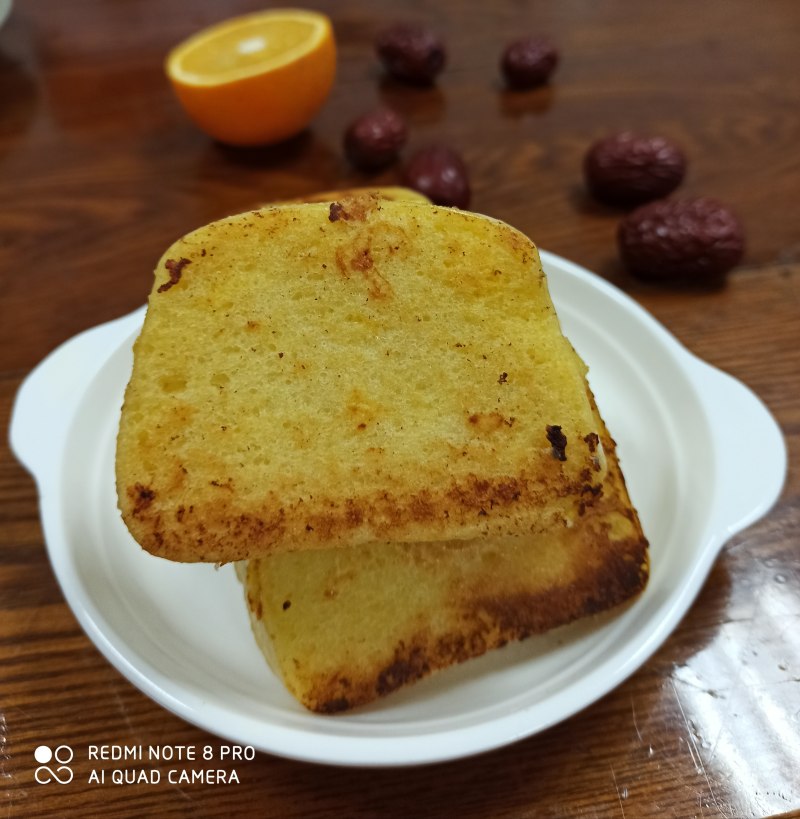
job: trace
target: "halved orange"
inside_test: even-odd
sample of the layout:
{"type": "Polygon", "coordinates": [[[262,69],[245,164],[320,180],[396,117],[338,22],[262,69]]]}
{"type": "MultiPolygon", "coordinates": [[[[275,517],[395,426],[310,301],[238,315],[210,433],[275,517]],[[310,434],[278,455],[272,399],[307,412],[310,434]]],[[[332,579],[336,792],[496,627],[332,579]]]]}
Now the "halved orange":
{"type": "Polygon", "coordinates": [[[232,145],[254,145],[275,143],[297,134],[309,124],[328,96],[335,78],[336,50],[332,26],[328,17],[317,12],[295,9],[265,11],[230,19],[198,32],[174,48],[166,59],[165,69],[180,102],[191,119],[205,132],[216,139],[232,145]]]}

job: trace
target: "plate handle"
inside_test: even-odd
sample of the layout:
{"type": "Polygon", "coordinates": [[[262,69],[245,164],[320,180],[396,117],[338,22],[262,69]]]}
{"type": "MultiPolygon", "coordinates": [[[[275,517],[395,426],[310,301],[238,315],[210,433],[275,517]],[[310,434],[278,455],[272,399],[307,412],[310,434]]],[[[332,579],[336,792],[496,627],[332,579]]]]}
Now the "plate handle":
{"type": "Polygon", "coordinates": [[[66,341],[47,356],[29,373],[18,390],[12,411],[9,438],[11,448],[17,458],[37,479],[41,491],[48,483],[46,478],[60,460],[57,454],[63,446],[76,406],[104,360],[107,352],[133,331],[142,320],[143,308],[126,316],[88,330],[66,341]]]}
{"type": "Polygon", "coordinates": [[[787,472],[787,449],[780,427],[760,398],[748,387],[730,375],[696,358],[692,370],[698,394],[707,407],[708,415],[713,424],[712,432],[715,455],[723,477],[715,494],[715,519],[725,523],[729,536],[738,533],[765,514],[774,505],[781,493],[787,472]]]}

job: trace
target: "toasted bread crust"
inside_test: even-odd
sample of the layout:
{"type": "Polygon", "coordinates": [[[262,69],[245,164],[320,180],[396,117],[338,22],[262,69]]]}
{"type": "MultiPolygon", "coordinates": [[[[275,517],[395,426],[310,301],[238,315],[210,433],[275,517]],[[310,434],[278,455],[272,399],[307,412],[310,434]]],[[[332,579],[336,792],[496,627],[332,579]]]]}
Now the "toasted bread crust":
{"type": "MultiPolygon", "coordinates": [[[[481,656],[487,652],[570,623],[585,617],[605,612],[630,600],[642,591],[648,581],[647,544],[643,539],[632,538],[614,544],[609,564],[590,567],[580,579],[567,585],[529,594],[521,593],[513,597],[492,597],[478,598],[464,610],[462,632],[442,635],[424,630],[409,636],[408,641],[397,646],[393,658],[373,677],[353,678],[348,667],[309,688],[294,692],[308,709],[319,713],[335,714],[369,703],[441,670],[481,656]]],[[[608,536],[599,532],[595,544],[598,549],[609,548],[608,536]]]]}
{"type": "Polygon", "coordinates": [[[138,484],[126,488],[129,511],[125,521],[136,540],[149,552],[179,562],[216,562],[223,553],[226,561],[238,561],[264,551],[271,543],[289,543],[282,552],[385,541],[412,542],[452,538],[456,526],[458,539],[471,540],[491,533],[495,536],[515,533],[513,522],[506,531],[501,520],[489,525],[486,521],[490,509],[496,517],[520,505],[539,505],[549,508],[550,514],[541,516],[528,529],[533,533],[564,523],[574,512],[574,498],[580,498],[579,509],[593,504],[602,490],[601,483],[569,482],[556,473],[548,484],[536,483],[523,475],[484,479],[471,475],[438,493],[426,488],[402,497],[385,490],[358,498],[320,497],[287,504],[276,497],[259,507],[237,508],[232,487],[220,483],[216,502],[199,510],[192,504],[160,507],[157,490],[138,484]]]}
{"type": "Polygon", "coordinates": [[[136,540],[151,553],[178,561],[225,562],[283,551],[337,547],[378,541],[417,542],[529,533],[572,520],[601,493],[605,461],[585,440],[597,432],[584,387],[584,367],[561,333],[534,245],[515,229],[489,218],[411,201],[390,201],[364,194],[335,203],[273,207],[216,222],[176,242],[159,262],[143,330],[134,348],[134,371],[125,396],[117,448],[117,492],[123,519],[136,540]]]}

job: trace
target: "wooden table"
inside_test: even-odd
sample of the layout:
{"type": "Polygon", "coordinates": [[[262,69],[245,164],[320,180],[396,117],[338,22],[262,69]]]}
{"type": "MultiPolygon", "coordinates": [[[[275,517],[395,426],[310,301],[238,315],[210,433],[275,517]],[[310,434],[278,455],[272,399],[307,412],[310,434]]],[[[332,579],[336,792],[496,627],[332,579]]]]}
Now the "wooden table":
{"type": "Polygon", "coordinates": [[[508,221],[546,248],[599,272],[636,298],[694,352],[749,384],[771,408],[787,436],[791,467],[783,497],[768,517],[728,542],[694,606],[665,645],[637,673],[592,707],[539,735],[476,758],[405,770],[332,769],[260,755],[239,767],[240,785],[87,785],[89,762],[77,758],[73,784],[44,786],[34,782],[34,748],[45,743],[221,744],[148,700],[107,663],[79,628],[51,571],[39,526],[36,485],[3,444],[0,468],[0,813],[5,816],[201,816],[762,817],[800,809],[800,477],[796,466],[800,442],[800,95],[800,5],[794,0],[656,3],[588,2],[409,3],[406,16],[428,21],[447,36],[450,65],[434,89],[413,90],[384,80],[371,51],[374,32],[397,13],[389,2],[314,2],[334,20],[340,50],[339,75],[331,98],[309,131],[281,147],[238,151],[214,144],[185,120],[164,79],[161,62],[169,46],[208,23],[258,6],[245,0],[136,0],[125,2],[41,0],[19,3],[0,33],[0,294],[0,419],[6,428],[16,390],[26,373],[55,346],[85,328],[126,313],[145,301],[155,260],[176,237],[200,224],[269,200],[352,184],[397,183],[397,167],[370,178],[350,170],[340,150],[342,131],[352,118],[380,101],[393,106],[411,121],[411,147],[439,139],[461,150],[472,172],[475,209],[508,221]],[[592,139],[626,126],[665,134],[683,143],[692,163],[682,193],[712,195],[732,204],[748,228],[748,255],[722,290],[699,292],[645,286],[627,277],[618,263],[613,236],[620,214],[588,199],[580,172],[582,154],[592,139]],[[508,94],[498,82],[497,57],[505,42],[522,31],[549,33],[560,46],[563,61],[550,86],[530,93],[508,94]]]}

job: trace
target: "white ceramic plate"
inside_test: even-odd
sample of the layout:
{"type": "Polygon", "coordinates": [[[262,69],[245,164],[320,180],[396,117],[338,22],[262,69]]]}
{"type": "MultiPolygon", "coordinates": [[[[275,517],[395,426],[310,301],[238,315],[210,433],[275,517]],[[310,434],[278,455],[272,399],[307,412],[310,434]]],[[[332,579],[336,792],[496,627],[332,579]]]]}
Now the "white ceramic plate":
{"type": "Polygon", "coordinates": [[[508,647],[411,686],[374,705],[335,717],[315,716],[298,705],[269,670],[251,636],[243,595],[231,567],[174,564],[146,554],[131,539],[116,510],[113,463],[118,415],[144,310],[85,332],[58,348],[32,372],[19,391],[10,430],[13,449],[38,480],[44,531],[51,561],[69,605],[93,642],[131,682],[163,706],[192,723],[232,741],[286,757],[342,765],[409,765],[451,759],[498,747],[543,730],[597,700],[638,668],[662,643],[690,607],[724,541],[765,513],[779,495],[786,471],[786,450],[778,427],[760,401],[739,382],[695,358],[635,302],[598,277],[558,257],[541,254],[565,331],[590,367],[590,381],[603,414],[617,442],[629,489],[651,544],[652,577],[644,595],[619,616],[573,626],[508,647]]]}

